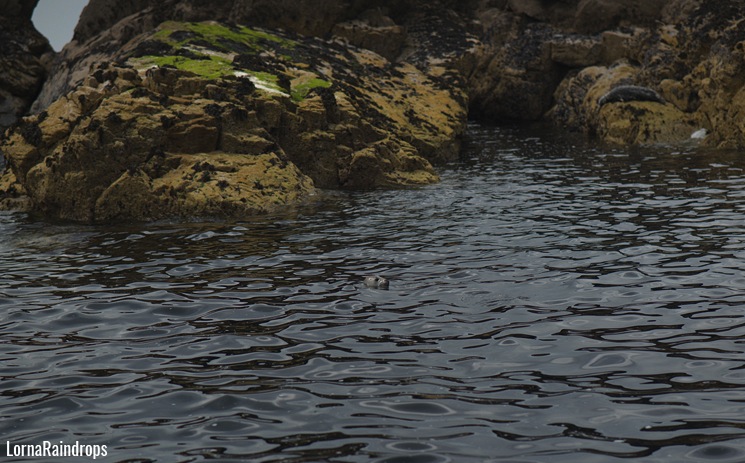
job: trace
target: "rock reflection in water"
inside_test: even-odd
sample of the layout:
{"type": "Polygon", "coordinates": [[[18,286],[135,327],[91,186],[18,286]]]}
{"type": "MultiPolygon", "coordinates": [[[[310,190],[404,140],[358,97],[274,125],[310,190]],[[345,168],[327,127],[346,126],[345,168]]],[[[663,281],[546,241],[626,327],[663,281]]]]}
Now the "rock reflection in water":
{"type": "Polygon", "coordinates": [[[727,462],[745,459],[745,395],[741,337],[745,334],[744,162],[736,152],[707,153],[663,148],[604,150],[545,131],[473,126],[464,160],[445,169],[442,184],[402,192],[328,193],[320,204],[283,216],[266,216],[238,223],[192,224],[165,223],[109,228],[39,223],[17,214],[1,215],[0,265],[2,436],[12,443],[40,443],[45,440],[108,445],[108,461],[221,461],[549,462],[727,462]],[[361,285],[365,276],[378,274],[396,280],[386,292],[361,285]]]}

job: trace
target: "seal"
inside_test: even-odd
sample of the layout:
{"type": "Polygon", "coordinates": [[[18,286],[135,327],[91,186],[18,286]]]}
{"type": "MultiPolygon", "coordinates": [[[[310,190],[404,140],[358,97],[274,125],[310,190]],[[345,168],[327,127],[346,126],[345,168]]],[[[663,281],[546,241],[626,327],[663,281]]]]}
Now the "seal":
{"type": "Polygon", "coordinates": [[[369,276],[365,277],[364,282],[365,286],[370,288],[383,289],[389,289],[389,281],[383,277],[377,275],[369,276]]]}
{"type": "Polygon", "coordinates": [[[608,103],[638,101],[650,101],[665,104],[665,101],[658,93],[651,89],[646,87],[630,85],[622,85],[614,88],[598,99],[598,106],[600,107],[608,103]]]}

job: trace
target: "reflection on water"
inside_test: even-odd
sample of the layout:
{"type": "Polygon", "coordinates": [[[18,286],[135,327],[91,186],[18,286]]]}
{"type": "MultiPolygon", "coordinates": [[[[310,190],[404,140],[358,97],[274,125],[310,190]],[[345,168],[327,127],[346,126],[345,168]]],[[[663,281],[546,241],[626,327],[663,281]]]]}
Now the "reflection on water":
{"type": "Polygon", "coordinates": [[[745,161],[740,153],[654,148],[624,150],[594,147],[543,130],[473,126],[463,162],[446,167],[441,184],[402,192],[329,193],[322,202],[287,216],[271,216],[233,223],[166,223],[106,228],[44,223],[9,213],[0,216],[0,395],[0,437],[14,444],[38,444],[44,441],[108,445],[107,462],[196,461],[481,462],[737,462],[745,460],[745,275],[745,161]],[[378,273],[392,280],[388,291],[364,287],[363,277],[378,273]]]}

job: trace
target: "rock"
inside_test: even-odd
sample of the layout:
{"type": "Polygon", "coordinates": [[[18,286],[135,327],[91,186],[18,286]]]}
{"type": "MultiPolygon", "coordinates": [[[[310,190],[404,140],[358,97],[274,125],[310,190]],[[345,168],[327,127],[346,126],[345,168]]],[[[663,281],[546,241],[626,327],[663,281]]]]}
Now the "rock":
{"type": "Polygon", "coordinates": [[[508,7],[518,14],[523,14],[532,18],[544,21],[548,19],[546,13],[546,8],[541,0],[508,0],[508,7]]]}
{"type": "MultiPolygon", "coordinates": [[[[0,70],[0,133],[15,123],[26,113],[37,96],[45,79],[54,53],[47,40],[36,30],[31,21],[32,13],[39,0],[0,0],[0,70]]],[[[15,176],[7,167],[3,153],[0,150],[0,209],[14,209],[27,210],[30,205],[23,186],[18,182],[15,176]]],[[[29,139],[34,140],[37,131],[32,127],[27,127],[24,132],[29,139]]]]}
{"type": "Polygon", "coordinates": [[[334,35],[345,38],[350,43],[358,47],[368,49],[377,53],[392,62],[396,60],[404,46],[407,36],[405,27],[398,25],[388,16],[379,9],[372,9],[364,12],[360,15],[360,19],[335,24],[332,31],[334,35]]]}
{"type": "Polygon", "coordinates": [[[307,35],[325,36],[347,11],[345,3],[335,0],[320,0],[312,2],[299,2],[287,0],[260,0],[248,2],[239,0],[228,0],[207,4],[200,0],[164,0],[154,3],[147,0],[90,0],[82,13],[71,42],[64,47],[50,72],[51,76],[45,83],[38,98],[31,109],[34,113],[42,111],[55,100],[73,89],[87,77],[91,68],[105,62],[115,61],[117,52],[127,43],[139,35],[150,32],[163,22],[173,19],[184,22],[199,22],[209,20],[222,21],[228,24],[258,24],[264,27],[284,29],[307,35]]]}
{"type": "Polygon", "coordinates": [[[656,102],[642,101],[635,101],[603,106],[599,112],[597,122],[596,135],[602,140],[609,143],[622,145],[645,144],[673,144],[680,143],[688,139],[695,126],[683,112],[670,105],[661,105],[656,102]]]}
{"type": "Polygon", "coordinates": [[[693,17],[695,12],[702,4],[702,0],[671,0],[666,3],[661,12],[661,22],[666,25],[676,25],[681,24],[693,17]]]}
{"type": "Polygon", "coordinates": [[[134,38],[113,58],[121,64],[94,67],[82,84],[36,116],[25,118],[1,145],[14,175],[29,194],[33,209],[49,216],[85,222],[120,220],[149,220],[167,217],[236,216],[263,212],[299,202],[313,195],[314,185],[326,188],[371,188],[419,185],[438,181],[430,160],[448,160],[457,155],[459,140],[465,125],[465,109],[458,88],[448,88],[439,76],[428,76],[410,64],[393,65],[378,54],[332,42],[212,22],[193,23],[165,22],[154,30],[134,38]]]}
{"type": "Polygon", "coordinates": [[[572,36],[561,35],[557,35],[549,41],[550,45],[550,60],[561,65],[575,68],[580,67],[585,67],[600,64],[603,50],[602,42],[595,37],[582,36],[570,35],[572,36]]]}
{"type": "MultiPolygon", "coordinates": [[[[547,114],[547,118],[557,125],[573,131],[591,132],[588,123],[590,116],[596,112],[598,96],[593,96],[591,89],[607,72],[607,67],[594,66],[585,68],[578,72],[567,76],[558,87],[554,96],[555,104],[547,114]]],[[[607,90],[600,94],[604,94],[607,90]]]]}
{"type": "Polygon", "coordinates": [[[520,15],[524,15],[532,19],[553,24],[562,27],[569,25],[574,18],[576,7],[576,1],[556,1],[534,0],[507,0],[507,7],[512,11],[520,15]]]}
{"type": "Polygon", "coordinates": [[[552,104],[552,96],[563,79],[586,67],[613,64],[621,59],[637,60],[643,52],[642,38],[647,30],[638,26],[654,25],[661,15],[665,1],[645,2],[639,0],[584,0],[575,2],[510,1],[507,9],[489,9],[481,11],[479,19],[482,30],[482,46],[476,55],[477,65],[469,80],[472,114],[478,117],[487,117],[497,119],[540,120],[552,104]],[[533,21],[524,21],[521,15],[529,16],[533,21]],[[624,25],[624,30],[613,30],[620,25],[624,25]]]}
{"type": "Polygon", "coordinates": [[[6,171],[2,168],[0,178],[0,210],[31,211],[30,199],[21,185],[17,180],[14,174],[10,170],[6,171]]]}
{"type": "Polygon", "coordinates": [[[2,0],[0,4],[0,60],[0,113],[0,130],[13,124],[17,119],[25,114],[37,96],[46,77],[48,64],[54,53],[47,40],[36,30],[31,21],[31,17],[38,0],[23,1],[19,0],[2,0]]]}
{"type": "Polygon", "coordinates": [[[605,31],[601,33],[601,63],[605,65],[611,65],[623,59],[629,59],[633,54],[633,49],[635,38],[633,34],[621,31],[612,30],[610,31],[605,31]]]}
{"type": "MultiPolygon", "coordinates": [[[[740,122],[745,114],[745,78],[745,44],[742,40],[745,24],[742,19],[745,14],[745,6],[739,2],[718,4],[677,0],[662,10],[662,19],[671,22],[637,34],[628,51],[629,58],[639,63],[633,78],[619,83],[640,85],[655,88],[677,112],[656,115],[664,120],[666,129],[652,130],[652,140],[677,136],[687,138],[693,130],[703,127],[709,132],[701,144],[724,147],[745,147],[745,132],[740,122]]],[[[584,128],[591,132],[596,129],[601,133],[615,132],[625,122],[613,120],[612,116],[625,117],[629,115],[610,111],[596,126],[584,128]],[[602,127],[607,123],[617,128],[602,127]]],[[[630,122],[642,124],[634,130],[645,134],[650,125],[638,118],[632,118],[630,122]]],[[[640,139],[635,136],[613,137],[615,139],[640,139]]],[[[563,97],[558,95],[557,106],[564,106],[563,97]]],[[[556,115],[564,111],[553,111],[556,115]]]]}
{"type": "Polygon", "coordinates": [[[641,72],[639,68],[626,64],[620,64],[610,68],[599,66],[586,68],[570,79],[557,92],[557,103],[551,111],[549,116],[558,124],[577,130],[584,131],[608,143],[625,145],[634,144],[677,143],[687,140],[694,129],[694,119],[673,105],[664,103],[664,99],[656,92],[649,88],[629,84],[640,78],[641,72]]]}
{"type": "MultiPolygon", "coordinates": [[[[30,98],[39,93],[29,116],[18,121],[0,144],[9,161],[1,182],[6,205],[26,191],[30,207],[51,216],[87,221],[211,214],[247,214],[297,202],[313,194],[313,188],[397,188],[437,181],[433,165],[456,158],[467,116],[491,120],[550,120],[568,130],[577,130],[613,143],[669,143],[704,127],[703,145],[745,148],[745,6],[740,2],[703,2],[699,0],[541,0],[354,2],[347,1],[229,0],[207,4],[200,0],[126,1],[92,0],[82,14],[72,42],[59,54],[41,90],[48,44],[23,49],[34,41],[23,39],[6,65],[5,110],[9,122],[25,112],[30,98]],[[632,85],[658,92],[641,102],[642,90],[634,90],[635,101],[622,101],[615,87],[632,85]]],[[[29,17],[32,3],[6,0],[5,16],[29,17]]]]}
{"type": "Polygon", "coordinates": [[[21,21],[30,21],[34,10],[39,0],[0,0],[0,12],[2,12],[2,17],[7,18],[15,18],[21,21]]]}
{"type": "Polygon", "coordinates": [[[598,33],[605,30],[609,30],[621,26],[641,25],[646,26],[653,25],[661,17],[663,8],[668,4],[668,0],[580,0],[577,6],[573,26],[576,31],[584,33],[598,33]]]}
{"type": "MultiPolygon", "coordinates": [[[[538,120],[550,108],[551,94],[561,80],[564,71],[560,65],[551,59],[551,41],[558,32],[554,27],[540,23],[530,23],[521,32],[519,27],[515,26],[515,36],[480,48],[476,57],[478,64],[469,77],[468,83],[471,114],[477,117],[501,120],[538,120]]],[[[506,18],[502,17],[498,20],[503,22],[506,18]]]]}
{"type": "Polygon", "coordinates": [[[203,153],[195,154],[166,155],[161,162],[173,167],[158,178],[156,170],[163,167],[157,164],[134,171],[127,170],[96,198],[93,214],[97,222],[127,219],[146,220],[162,217],[240,217],[282,208],[307,198],[313,191],[313,183],[293,165],[285,162],[276,153],[242,156],[231,153],[203,153]]]}
{"type": "Polygon", "coordinates": [[[263,212],[300,201],[314,192],[313,182],[286,159],[286,154],[272,141],[242,145],[243,152],[225,151],[220,135],[238,137],[261,128],[261,124],[249,116],[271,95],[260,95],[247,103],[230,81],[211,81],[180,70],[166,70],[167,78],[158,72],[142,77],[128,68],[109,67],[100,70],[108,79],[93,87],[83,86],[51,105],[42,117],[27,117],[2,145],[10,166],[30,196],[33,209],[50,217],[87,222],[99,222],[115,220],[148,220],[169,217],[236,216],[263,212]],[[218,102],[203,97],[211,84],[224,89],[223,99],[218,102]],[[179,79],[187,81],[185,85],[178,85],[179,79]],[[259,145],[263,151],[250,151],[259,145]]]}

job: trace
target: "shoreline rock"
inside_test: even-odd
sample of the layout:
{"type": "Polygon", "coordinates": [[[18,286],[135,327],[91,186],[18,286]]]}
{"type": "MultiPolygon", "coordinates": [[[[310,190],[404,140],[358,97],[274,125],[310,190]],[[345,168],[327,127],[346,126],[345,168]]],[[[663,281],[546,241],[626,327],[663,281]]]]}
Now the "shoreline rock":
{"type": "Polygon", "coordinates": [[[29,196],[31,209],[50,217],[85,222],[159,219],[169,217],[214,216],[231,217],[264,212],[311,198],[316,188],[397,188],[434,183],[438,178],[429,160],[448,160],[457,156],[459,139],[465,128],[465,109],[457,102],[458,90],[445,87],[438,78],[426,75],[410,64],[393,64],[373,52],[319,39],[209,21],[199,23],[167,22],[129,41],[114,58],[116,62],[95,68],[75,90],[60,98],[38,115],[26,117],[8,132],[0,147],[12,172],[29,196]]]}

